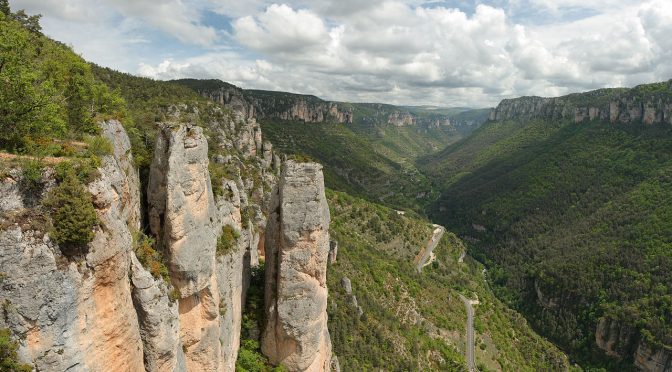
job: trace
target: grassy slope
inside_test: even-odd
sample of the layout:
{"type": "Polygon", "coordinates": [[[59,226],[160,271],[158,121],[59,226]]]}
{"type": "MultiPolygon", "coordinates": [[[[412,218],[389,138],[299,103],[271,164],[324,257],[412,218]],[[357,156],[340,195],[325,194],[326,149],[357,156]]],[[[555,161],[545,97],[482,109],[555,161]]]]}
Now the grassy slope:
{"type": "MultiPolygon", "coordinates": [[[[439,155],[424,159],[426,170],[442,184],[443,195],[431,213],[434,218],[462,233],[478,237],[480,242],[473,245],[473,253],[492,267],[490,274],[500,296],[525,313],[533,324],[562,344],[586,358],[593,356],[594,331],[598,317],[608,316],[633,325],[650,341],[670,343],[672,316],[672,248],[672,151],[672,130],[668,127],[615,126],[599,121],[581,124],[534,120],[487,123],[469,138],[449,147],[439,155]],[[545,311],[537,304],[534,286],[535,282],[546,296],[557,298],[562,305],[559,310],[545,311]],[[471,224],[484,225],[488,231],[484,233],[475,232],[471,224]]],[[[596,361],[601,365],[612,365],[614,361],[596,361]]]]}
{"type": "Polygon", "coordinates": [[[466,370],[463,354],[466,311],[459,295],[478,296],[482,305],[476,305],[477,363],[482,371],[499,369],[520,371],[557,370],[566,367],[567,360],[557,348],[534,333],[520,315],[507,308],[486,288],[480,265],[469,258],[465,264],[458,264],[457,260],[464,246],[456,236],[447,232],[436,249],[437,260],[418,274],[414,267],[413,258],[431,235],[432,228],[427,221],[409,216],[400,216],[390,209],[339,192],[328,192],[328,198],[332,214],[331,237],[340,243],[337,263],[329,267],[328,282],[330,292],[329,325],[335,351],[344,370],[371,370],[380,367],[390,370],[466,370]],[[352,280],[353,292],[364,311],[364,316],[359,319],[348,295],[343,291],[340,281],[345,275],[352,280]]]}

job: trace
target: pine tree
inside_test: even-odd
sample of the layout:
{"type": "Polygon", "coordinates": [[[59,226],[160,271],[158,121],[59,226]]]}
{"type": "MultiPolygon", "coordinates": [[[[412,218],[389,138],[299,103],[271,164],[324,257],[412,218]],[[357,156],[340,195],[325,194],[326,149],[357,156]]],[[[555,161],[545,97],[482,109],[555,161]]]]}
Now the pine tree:
{"type": "Polygon", "coordinates": [[[4,14],[7,18],[8,17],[11,15],[11,11],[8,0],[0,0],[0,12],[4,14]]]}

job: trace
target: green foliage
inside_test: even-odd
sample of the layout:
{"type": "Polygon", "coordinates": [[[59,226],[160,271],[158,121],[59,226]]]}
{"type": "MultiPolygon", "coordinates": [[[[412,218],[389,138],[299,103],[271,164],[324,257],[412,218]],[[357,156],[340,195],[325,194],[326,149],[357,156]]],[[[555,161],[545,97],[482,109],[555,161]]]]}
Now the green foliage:
{"type": "Polygon", "coordinates": [[[246,230],[250,227],[250,224],[253,220],[255,216],[255,211],[253,207],[247,206],[242,209],[241,214],[241,227],[246,230]]]}
{"type": "Polygon", "coordinates": [[[56,138],[75,138],[85,133],[96,133],[98,129],[94,119],[101,114],[113,114],[123,109],[123,101],[109,91],[106,86],[95,80],[87,63],[66,46],[51,40],[39,34],[39,17],[30,17],[21,11],[8,17],[4,14],[0,16],[0,149],[27,151],[27,145],[35,140],[45,139],[50,141],[56,138]]]}
{"type": "MultiPolygon", "coordinates": [[[[170,291],[168,295],[171,302],[175,302],[182,298],[181,293],[179,289],[175,287],[173,287],[170,291]]],[[[185,347],[184,344],[183,347],[185,347]]]]}
{"type": "Polygon", "coordinates": [[[85,247],[94,237],[94,228],[99,222],[89,193],[73,172],[67,172],[62,182],[57,186],[50,190],[43,203],[48,210],[53,224],[53,229],[49,235],[54,241],[58,243],[63,253],[69,256],[77,254],[85,253],[85,247]]]}
{"type": "Polygon", "coordinates": [[[436,260],[419,275],[414,262],[421,248],[425,246],[434,229],[428,222],[407,214],[403,216],[390,209],[341,193],[328,191],[327,196],[331,213],[330,235],[340,243],[337,263],[328,267],[329,307],[329,327],[334,349],[344,370],[378,370],[466,370],[462,346],[458,350],[454,345],[463,345],[466,312],[459,293],[476,293],[481,302],[476,311],[480,337],[489,337],[492,346],[486,345],[486,350],[477,349],[477,360],[485,362],[491,369],[523,371],[546,370],[560,370],[567,366],[566,357],[551,344],[535,334],[518,314],[508,309],[489,292],[481,273],[482,267],[474,262],[457,265],[457,259],[465,247],[455,235],[446,232],[435,250],[436,260]],[[364,316],[359,318],[350,298],[342,289],[340,282],[345,275],[353,281],[353,292],[364,311],[364,316]],[[421,315],[421,321],[413,317],[414,311],[421,315]]]}
{"type": "Polygon", "coordinates": [[[217,241],[216,254],[219,256],[223,255],[231,251],[235,246],[237,241],[240,236],[239,232],[233,227],[229,225],[224,225],[221,233],[217,241]]]}
{"type": "Polygon", "coordinates": [[[99,177],[99,172],[97,168],[100,165],[97,159],[93,158],[88,159],[74,159],[67,161],[60,162],[54,166],[55,177],[58,182],[62,182],[71,175],[74,175],[81,183],[86,184],[90,183],[99,177]]]}
{"type": "Polygon", "coordinates": [[[263,261],[259,267],[252,268],[251,279],[242,316],[241,342],[238,357],[236,363],[236,371],[242,372],[246,371],[251,372],[286,372],[285,368],[281,366],[275,367],[270,364],[265,356],[261,353],[259,339],[260,331],[264,325],[264,280],[265,274],[263,261]]]}
{"type": "Polygon", "coordinates": [[[0,12],[6,17],[11,15],[11,11],[8,0],[0,0],[0,12]]]}
{"type": "MultiPolygon", "coordinates": [[[[389,128],[382,132],[369,133],[369,126],[362,126],[338,124],[310,123],[264,119],[260,121],[264,135],[271,141],[276,149],[288,154],[293,154],[300,161],[318,161],[324,165],[325,183],[327,187],[380,202],[398,208],[421,210],[419,206],[429,199],[416,199],[419,193],[431,194],[431,184],[413,165],[412,158],[431,151],[431,146],[414,146],[432,135],[417,133],[415,128],[389,128]]],[[[452,138],[445,134],[441,136],[436,135],[448,142],[452,138]]]]}
{"type": "Polygon", "coordinates": [[[112,143],[105,138],[101,136],[91,136],[84,139],[87,145],[87,152],[91,155],[99,158],[107,155],[111,155],[113,151],[112,143]]]}
{"type": "Polygon", "coordinates": [[[156,243],[153,238],[145,236],[142,233],[135,237],[135,245],[134,250],[137,257],[141,264],[147,269],[148,269],[154,278],[161,278],[170,284],[170,274],[164,262],[162,253],[156,247],[156,243]]]}
{"type": "Polygon", "coordinates": [[[38,160],[28,160],[23,163],[22,169],[22,176],[20,185],[23,192],[30,195],[34,195],[38,194],[42,191],[43,185],[42,175],[44,170],[43,164],[38,160]]]}
{"type": "Polygon", "coordinates": [[[9,329],[0,329],[0,371],[5,372],[28,372],[32,371],[32,366],[28,364],[24,364],[19,361],[17,352],[18,348],[18,343],[11,340],[11,333],[9,329]]]}
{"type": "MultiPolygon", "coordinates": [[[[672,130],[667,126],[618,126],[598,121],[576,124],[570,121],[548,120],[489,122],[467,139],[449,147],[441,154],[428,160],[426,167],[442,184],[442,198],[431,212],[435,219],[466,235],[475,236],[472,253],[489,266],[489,276],[497,294],[525,314],[537,328],[571,351],[585,363],[616,369],[626,368],[632,361],[603,360],[594,343],[594,332],[600,318],[605,317],[636,330],[634,338],[619,341],[623,351],[634,347],[640,337],[660,347],[672,344],[672,275],[672,178],[672,130]],[[545,296],[563,305],[552,309],[543,308],[537,299],[536,288],[545,296]],[[471,224],[484,225],[488,231],[476,232],[471,224]]],[[[663,90],[659,85],[645,89],[663,90]]]]}
{"type": "MultiPolygon", "coordinates": [[[[232,180],[237,178],[237,170],[235,166],[231,164],[219,164],[214,162],[210,162],[208,167],[210,175],[213,192],[215,197],[219,197],[224,196],[223,180],[232,180]]],[[[228,195],[228,197],[232,197],[234,195],[228,195]]]]}

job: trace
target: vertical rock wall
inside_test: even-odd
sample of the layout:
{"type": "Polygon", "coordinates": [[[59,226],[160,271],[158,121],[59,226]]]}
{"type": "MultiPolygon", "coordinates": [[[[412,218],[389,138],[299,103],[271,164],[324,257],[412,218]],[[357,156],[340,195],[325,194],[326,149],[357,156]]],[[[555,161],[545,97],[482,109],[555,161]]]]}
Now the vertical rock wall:
{"type": "Polygon", "coordinates": [[[328,371],[331,359],[331,344],[327,324],[327,298],[326,275],[329,246],[329,211],[324,192],[322,167],[315,163],[296,163],[290,160],[285,166],[276,191],[272,197],[271,210],[265,235],[266,269],[266,286],[265,290],[266,324],[262,341],[262,350],[274,364],[282,364],[291,371],[328,371]]]}
{"type": "MultiPolygon", "coordinates": [[[[42,371],[87,370],[92,371],[115,370],[135,371],[143,370],[143,349],[136,314],[131,296],[129,269],[132,256],[132,230],[139,225],[140,205],[137,173],[133,171],[129,140],[119,122],[109,121],[101,124],[103,135],[113,144],[114,156],[103,156],[99,179],[88,185],[100,224],[85,256],[73,258],[64,257],[57,245],[45,234],[45,228],[32,224],[16,224],[0,231],[0,266],[3,276],[0,292],[0,301],[3,305],[0,328],[10,328],[20,341],[20,357],[42,371]]],[[[3,219],[9,214],[30,212],[17,186],[17,179],[12,176],[2,180],[3,219]]],[[[45,179],[50,183],[51,175],[47,172],[45,179]]]]}
{"type": "MultiPolygon", "coordinates": [[[[249,281],[250,267],[257,264],[259,233],[254,227],[264,221],[246,221],[247,227],[243,228],[242,208],[252,208],[261,211],[247,195],[249,191],[263,201],[263,190],[254,189],[255,185],[239,178],[235,180],[211,180],[209,175],[208,143],[200,127],[172,124],[163,126],[158,139],[148,187],[149,220],[152,233],[157,236],[168,259],[170,275],[178,300],[176,326],[164,327],[163,334],[167,335],[163,355],[171,360],[164,365],[180,365],[180,351],[173,352],[175,345],[182,345],[186,370],[211,371],[234,371],[239,346],[243,304],[249,281]],[[217,240],[225,225],[232,226],[239,236],[231,249],[217,254],[217,240]],[[211,182],[221,182],[222,195],[215,198],[211,182]],[[178,330],[179,342],[172,342],[174,327],[178,330]]],[[[238,135],[234,138],[225,137],[227,142],[222,146],[231,146],[244,157],[253,158],[262,153],[261,133],[255,121],[238,118],[238,122],[230,122],[238,135]]],[[[239,158],[218,160],[232,162],[238,167],[245,167],[239,158]]],[[[170,309],[162,304],[160,312],[172,320],[170,309]]]]}

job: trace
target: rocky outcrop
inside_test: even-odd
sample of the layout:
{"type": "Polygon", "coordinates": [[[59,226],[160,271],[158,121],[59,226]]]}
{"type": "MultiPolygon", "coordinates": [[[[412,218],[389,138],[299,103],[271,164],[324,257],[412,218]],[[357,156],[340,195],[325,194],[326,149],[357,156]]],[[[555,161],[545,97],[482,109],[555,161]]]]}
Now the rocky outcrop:
{"type": "Polygon", "coordinates": [[[288,109],[278,112],[269,111],[265,116],[272,117],[277,117],[284,120],[300,120],[309,123],[334,122],[339,123],[352,123],[352,111],[342,110],[337,103],[331,102],[310,102],[305,99],[299,98],[293,102],[288,109]]]}
{"type": "Polygon", "coordinates": [[[161,279],[154,278],[138,261],[136,257],[132,255],[131,272],[132,294],[138,316],[139,325],[144,347],[145,370],[150,371],[186,371],[186,361],[180,337],[180,326],[177,302],[171,300],[168,295],[169,291],[168,285],[161,279]]]}
{"type": "Polygon", "coordinates": [[[249,90],[244,90],[228,83],[217,80],[211,80],[199,81],[187,79],[176,82],[186,85],[197,91],[201,95],[242,114],[245,119],[259,118],[275,118],[285,120],[299,120],[309,123],[320,123],[325,122],[351,124],[353,117],[352,110],[337,102],[324,101],[314,96],[294,94],[290,93],[249,90]]]}
{"type": "Polygon", "coordinates": [[[215,246],[217,237],[216,220],[216,211],[208,168],[207,142],[200,127],[179,125],[177,126],[165,126],[157,139],[153,164],[150,171],[150,181],[148,191],[149,217],[151,232],[156,236],[167,255],[172,282],[183,298],[197,294],[209,285],[214,269],[215,246]]]}
{"type": "Polygon", "coordinates": [[[343,277],[341,280],[341,285],[346,294],[351,295],[352,293],[352,289],[351,280],[347,277],[343,277]]]}
{"type": "Polygon", "coordinates": [[[491,111],[489,119],[495,121],[524,118],[534,118],[557,119],[570,118],[576,123],[592,120],[607,120],[612,123],[631,124],[631,123],[648,125],[655,124],[672,124],[672,80],[667,82],[640,86],[632,89],[602,89],[590,92],[554,98],[530,97],[503,100],[498,106],[491,111]]]}
{"type": "MultiPolygon", "coordinates": [[[[57,245],[45,234],[46,226],[38,226],[39,216],[29,216],[34,220],[29,224],[14,224],[0,231],[0,265],[3,276],[0,294],[4,316],[0,317],[0,328],[10,328],[20,341],[20,358],[34,365],[37,370],[143,370],[143,346],[131,293],[129,270],[133,256],[131,231],[139,224],[139,199],[137,174],[133,171],[128,138],[118,121],[102,122],[103,134],[112,143],[115,156],[105,156],[99,169],[100,178],[88,185],[99,221],[99,226],[85,256],[73,259],[64,256],[57,245]]],[[[10,214],[32,213],[26,207],[24,196],[14,187],[16,180],[11,177],[0,181],[6,191],[0,198],[11,202],[3,203],[3,221],[10,214]]],[[[46,184],[50,176],[48,171],[44,176],[46,184]]]]}
{"type": "Polygon", "coordinates": [[[663,346],[653,347],[638,335],[637,328],[610,318],[605,317],[600,319],[595,334],[595,339],[596,345],[608,355],[620,359],[634,356],[634,365],[639,369],[643,371],[656,372],[664,372],[669,371],[672,367],[672,350],[668,347],[663,346]]]}
{"type": "Polygon", "coordinates": [[[636,339],[637,330],[635,328],[622,324],[616,320],[604,317],[598,323],[595,335],[595,339],[596,345],[608,355],[614,357],[621,358],[632,353],[632,349],[636,339]]]}
{"type": "MultiPolygon", "coordinates": [[[[259,234],[253,231],[251,223],[245,230],[242,226],[241,207],[248,207],[247,190],[243,180],[216,180],[224,191],[222,196],[216,199],[213,193],[208,168],[208,144],[201,128],[190,125],[164,125],[157,140],[155,156],[150,173],[150,181],[148,191],[150,226],[153,234],[157,236],[167,256],[172,284],[176,289],[179,337],[185,356],[186,370],[234,370],[239,343],[244,294],[249,284],[249,269],[253,265],[252,258],[257,259],[256,251],[259,234]],[[238,233],[238,238],[232,250],[216,254],[217,240],[224,225],[232,226],[238,233]]],[[[260,133],[257,128],[248,126],[237,131],[238,135],[232,143],[244,156],[254,156],[257,148],[261,149],[261,138],[250,133],[260,133]]],[[[238,124],[257,124],[252,120],[241,120],[238,124]]],[[[179,363],[179,352],[178,359],[172,363],[179,363]]]]}
{"type": "Polygon", "coordinates": [[[672,349],[664,347],[652,347],[642,340],[639,344],[635,353],[635,366],[643,371],[658,372],[667,372],[672,370],[672,349]]]}
{"type": "Polygon", "coordinates": [[[278,186],[273,195],[268,223],[265,236],[266,264],[266,286],[265,290],[266,324],[262,340],[262,350],[272,363],[284,365],[289,371],[328,371],[331,363],[331,344],[327,323],[327,293],[326,280],[327,258],[329,250],[329,212],[324,191],[324,183],[321,165],[313,163],[297,163],[290,160],[285,166],[278,186]]]}
{"type": "Polygon", "coordinates": [[[337,262],[338,248],[338,242],[334,240],[333,240],[331,241],[330,242],[330,246],[328,259],[328,263],[331,265],[335,264],[337,262]]]}
{"type": "Polygon", "coordinates": [[[389,115],[388,119],[388,123],[397,127],[413,125],[417,124],[416,123],[416,117],[407,112],[394,112],[389,115]]]}

